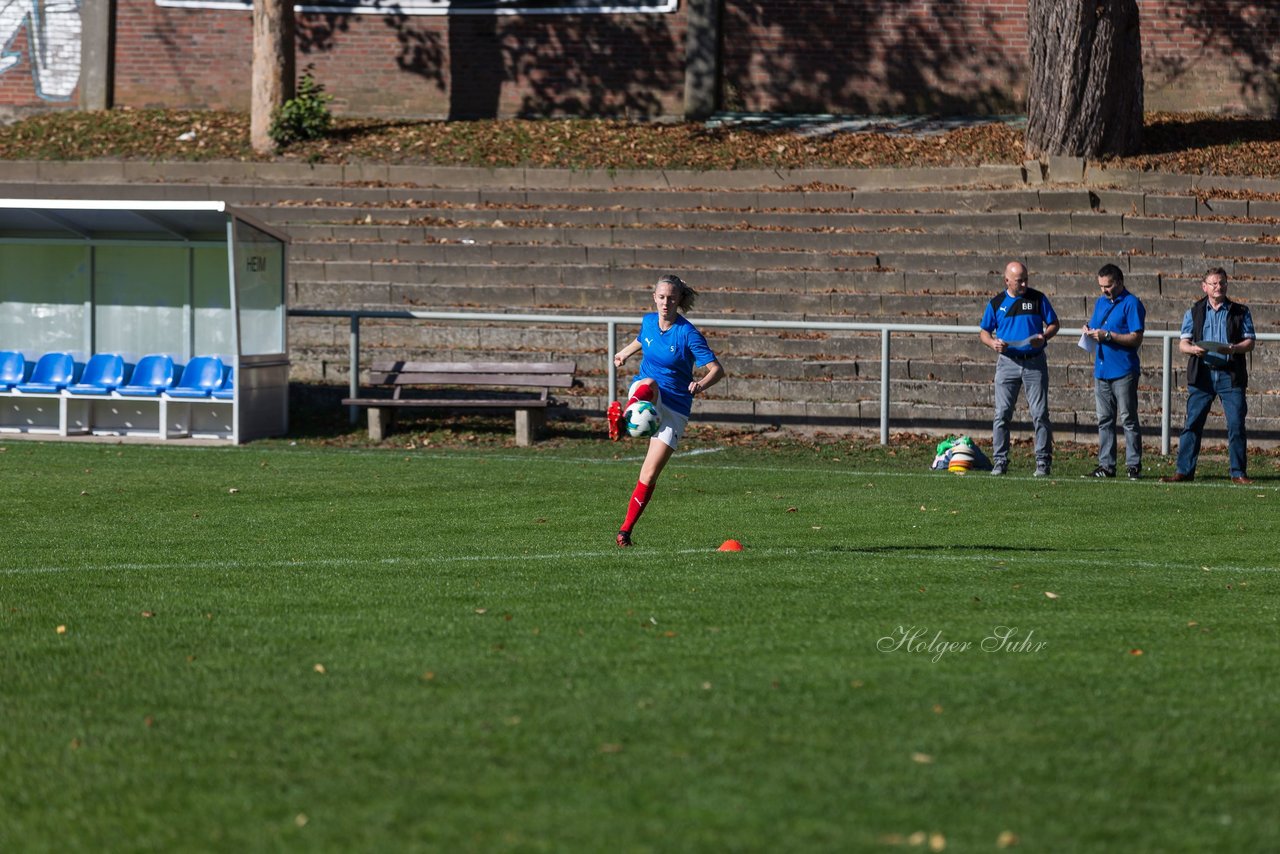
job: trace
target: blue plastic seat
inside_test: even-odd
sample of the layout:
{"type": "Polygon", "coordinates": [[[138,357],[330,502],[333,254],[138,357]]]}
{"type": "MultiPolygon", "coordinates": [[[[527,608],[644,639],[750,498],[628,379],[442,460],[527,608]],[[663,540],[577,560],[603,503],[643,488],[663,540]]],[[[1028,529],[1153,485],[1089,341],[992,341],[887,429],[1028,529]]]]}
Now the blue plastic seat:
{"type": "Polygon", "coordinates": [[[69,385],[65,390],[71,394],[84,395],[107,395],[113,390],[124,384],[126,376],[126,367],[122,355],[107,353],[100,353],[92,356],[87,364],[79,382],[69,385]]]}
{"type": "Polygon", "coordinates": [[[234,367],[230,366],[226,368],[225,377],[221,385],[212,392],[212,397],[221,400],[233,400],[235,391],[234,367]]]}
{"type": "Polygon", "coordinates": [[[23,354],[17,351],[1,351],[0,356],[0,390],[8,391],[26,379],[26,363],[23,354]]]}
{"type": "Polygon", "coordinates": [[[156,397],[173,385],[174,377],[174,363],[170,356],[162,354],[149,354],[138,361],[129,383],[116,389],[117,394],[128,396],[156,397]]]}
{"type": "Polygon", "coordinates": [[[222,384],[224,367],[220,358],[216,356],[193,357],[182,372],[181,378],[177,384],[165,390],[166,396],[178,398],[208,398],[212,392],[222,384]]]}
{"type": "Polygon", "coordinates": [[[15,385],[16,391],[32,394],[56,394],[76,380],[76,364],[73,356],[69,353],[52,352],[42,355],[36,364],[29,381],[15,385]]]}

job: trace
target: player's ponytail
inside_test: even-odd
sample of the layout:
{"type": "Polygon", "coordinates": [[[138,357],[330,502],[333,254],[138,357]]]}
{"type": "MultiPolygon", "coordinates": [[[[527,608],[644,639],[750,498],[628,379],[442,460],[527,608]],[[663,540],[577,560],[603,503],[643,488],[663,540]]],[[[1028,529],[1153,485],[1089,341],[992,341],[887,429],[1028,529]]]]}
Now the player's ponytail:
{"type": "Polygon", "coordinates": [[[692,309],[697,297],[697,292],[683,281],[679,276],[672,274],[666,274],[659,278],[657,285],[667,284],[671,285],[676,289],[678,296],[677,306],[681,310],[687,312],[692,309]]]}

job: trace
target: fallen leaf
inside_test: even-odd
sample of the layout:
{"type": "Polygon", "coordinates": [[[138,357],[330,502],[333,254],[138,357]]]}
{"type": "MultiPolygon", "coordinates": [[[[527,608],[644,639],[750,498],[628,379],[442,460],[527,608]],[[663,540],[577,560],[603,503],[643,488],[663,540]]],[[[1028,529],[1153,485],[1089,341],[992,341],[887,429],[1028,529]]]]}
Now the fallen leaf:
{"type": "Polygon", "coordinates": [[[300,813],[295,816],[294,821],[295,825],[300,828],[306,826],[309,820],[305,813],[300,813]]]}
{"type": "Polygon", "coordinates": [[[923,846],[927,840],[927,835],[922,831],[918,831],[907,836],[907,844],[914,847],[923,846]]]}
{"type": "Polygon", "coordinates": [[[1129,654],[1133,656],[1140,656],[1144,654],[1143,650],[1138,648],[1134,648],[1129,651],[1129,654]]]}
{"type": "Polygon", "coordinates": [[[911,760],[919,764],[933,764],[935,760],[933,756],[931,755],[919,752],[912,753],[911,760]]]}
{"type": "Polygon", "coordinates": [[[929,836],[929,841],[928,846],[930,851],[937,852],[945,851],[946,845],[946,841],[944,835],[940,833],[934,833],[929,836]]]}
{"type": "Polygon", "coordinates": [[[599,753],[612,754],[622,753],[623,748],[622,744],[617,743],[602,743],[599,748],[599,753]]]}
{"type": "Polygon", "coordinates": [[[235,494],[239,493],[240,489],[236,488],[233,487],[228,490],[229,494],[235,494]]]}
{"type": "Polygon", "coordinates": [[[1052,600],[1055,600],[1059,598],[1059,595],[1057,593],[1046,591],[1044,594],[1046,597],[1052,600]]]}
{"type": "Polygon", "coordinates": [[[56,634],[62,635],[67,632],[67,627],[64,625],[58,625],[56,629],[56,634]]]}
{"type": "Polygon", "coordinates": [[[321,663],[316,663],[313,667],[314,671],[319,674],[326,674],[327,672],[325,666],[321,663]]]}
{"type": "Polygon", "coordinates": [[[476,608],[475,611],[476,614],[481,615],[487,613],[487,609],[485,608],[476,608]]]}
{"type": "Polygon", "coordinates": [[[787,513],[793,513],[798,512],[798,508],[793,506],[789,506],[786,510],[787,513]]]}
{"type": "Polygon", "coordinates": [[[140,613],[143,618],[151,618],[155,616],[155,614],[153,611],[145,610],[140,613]]]}
{"type": "Polygon", "coordinates": [[[1003,849],[1009,848],[1017,845],[1020,841],[1018,835],[1011,831],[1005,830],[998,835],[996,842],[997,847],[1003,849]]]}

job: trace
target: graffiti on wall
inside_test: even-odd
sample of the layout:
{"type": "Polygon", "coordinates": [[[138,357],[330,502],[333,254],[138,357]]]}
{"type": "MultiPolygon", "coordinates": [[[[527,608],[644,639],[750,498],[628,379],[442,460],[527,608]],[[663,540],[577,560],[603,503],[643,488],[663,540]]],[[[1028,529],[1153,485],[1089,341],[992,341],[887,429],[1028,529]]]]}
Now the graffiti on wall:
{"type": "Polygon", "coordinates": [[[14,46],[25,27],[26,34],[25,52],[32,70],[35,92],[42,100],[63,101],[70,99],[79,81],[81,61],[81,25],[80,0],[0,0],[0,75],[6,74],[20,64],[24,54],[14,46]]]}
{"type": "MultiPolygon", "coordinates": [[[[597,14],[666,13],[676,10],[678,0],[313,0],[295,5],[295,11],[307,13],[393,15],[520,15],[593,13],[597,14]]],[[[156,0],[157,5],[164,7],[248,10],[252,8],[252,0],[156,0]]]]}

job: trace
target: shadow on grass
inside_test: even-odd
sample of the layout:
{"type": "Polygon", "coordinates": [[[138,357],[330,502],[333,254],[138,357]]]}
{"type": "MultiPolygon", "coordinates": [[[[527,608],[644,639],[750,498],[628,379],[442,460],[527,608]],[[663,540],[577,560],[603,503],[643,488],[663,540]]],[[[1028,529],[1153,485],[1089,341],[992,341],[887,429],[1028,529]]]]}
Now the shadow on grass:
{"type": "Polygon", "coordinates": [[[326,139],[332,142],[344,143],[363,140],[368,137],[375,137],[386,131],[406,130],[433,124],[439,124],[439,121],[419,120],[381,120],[359,119],[336,124],[326,132],[326,139]]]}
{"type": "Polygon", "coordinates": [[[1280,122],[1268,118],[1242,117],[1209,117],[1192,121],[1155,121],[1144,128],[1143,144],[1141,154],[1153,155],[1166,154],[1233,144],[1266,143],[1280,142],[1280,122]]]}
{"type": "MultiPolygon", "coordinates": [[[[514,418],[510,413],[452,412],[445,410],[405,410],[396,413],[391,429],[382,442],[370,441],[367,431],[367,415],[361,409],[354,424],[350,421],[349,408],[340,403],[349,391],[344,387],[311,383],[294,382],[290,384],[289,409],[289,437],[297,440],[346,445],[366,445],[372,447],[395,447],[405,444],[466,444],[489,445],[514,443],[514,418]]],[[[544,441],[559,439],[599,439],[601,432],[598,425],[574,414],[553,408],[540,438],[544,441]]]]}
{"type": "MultiPolygon", "coordinates": [[[[1000,544],[976,544],[974,545],[913,545],[856,547],[837,545],[830,547],[829,551],[868,554],[906,552],[976,552],[980,553],[997,552],[1020,553],[1050,553],[1064,550],[1047,547],[1019,547],[1000,544]]],[[[1075,553],[1091,550],[1074,547],[1068,551],[1075,553]]]]}

